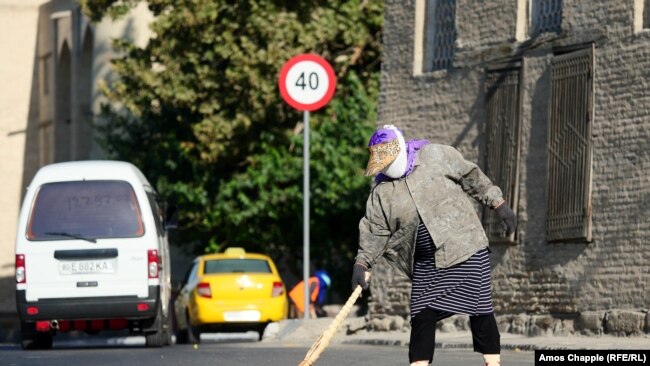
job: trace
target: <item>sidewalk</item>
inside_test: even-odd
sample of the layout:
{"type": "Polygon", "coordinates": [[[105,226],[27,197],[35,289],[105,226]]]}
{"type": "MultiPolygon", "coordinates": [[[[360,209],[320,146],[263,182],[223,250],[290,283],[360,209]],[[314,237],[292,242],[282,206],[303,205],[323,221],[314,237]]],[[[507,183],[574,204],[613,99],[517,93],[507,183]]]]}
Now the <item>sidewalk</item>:
{"type": "MultiPolygon", "coordinates": [[[[618,337],[605,335],[599,336],[553,336],[533,337],[504,333],[501,336],[501,345],[503,349],[530,351],[543,349],[547,350],[560,349],[650,349],[650,336],[618,337]]],[[[269,329],[265,335],[265,341],[278,342],[287,345],[310,345],[328,328],[333,318],[320,318],[305,321],[296,319],[286,320],[276,324],[278,329],[269,329]]],[[[353,334],[347,335],[344,330],[339,330],[331,340],[331,344],[355,344],[401,346],[407,346],[409,342],[409,332],[390,331],[386,332],[374,332],[360,331],[353,334]]],[[[443,332],[439,330],[436,334],[436,348],[472,348],[472,339],[470,331],[443,332]]]]}
{"type": "MultiPolygon", "coordinates": [[[[501,345],[503,349],[521,351],[569,349],[573,350],[588,349],[650,349],[650,335],[627,337],[616,337],[607,335],[597,336],[551,336],[531,337],[507,333],[501,333],[501,345]]],[[[328,328],[334,318],[319,318],[305,321],[301,319],[291,319],[269,324],[265,332],[263,342],[271,344],[278,343],[284,346],[303,347],[310,347],[328,328]]],[[[392,331],[384,332],[369,332],[364,330],[351,334],[346,334],[346,324],[344,323],[330,341],[330,344],[352,344],[407,347],[409,342],[409,332],[392,331]]],[[[112,338],[107,334],[100,336],[69,335],[61,334],[54,341],[68,346],[81,345],[90,345],[101,346],[112,345],[135,346],[144,344],[144,337],[130,337],[125,334],[112,338]]],[[[472,339],[470,331],[459,331],[449,332],[437,331],[436,336],[436,348],[472,348],[472,339]]],[[[206,340],[215,342],[230,341],[244,341],[257,342],[257,332],[231,334],[204,334],[206,340]]],[[[15,339],[4,339],[0,344],[14,344],[17,340],[17,334],[13,334],[15,339]]]]}

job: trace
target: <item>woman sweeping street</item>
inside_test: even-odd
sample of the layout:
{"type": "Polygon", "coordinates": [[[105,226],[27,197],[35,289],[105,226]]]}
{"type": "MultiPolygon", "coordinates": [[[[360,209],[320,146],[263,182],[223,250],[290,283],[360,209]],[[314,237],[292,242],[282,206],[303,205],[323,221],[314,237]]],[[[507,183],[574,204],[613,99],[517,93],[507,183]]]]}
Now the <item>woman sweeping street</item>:
{"type": "Polygon", "coordinates": [[[413,365],[427,365],[432,362],[435,342],[436,322],[454,314],[470,315],[470,324],[475,352],[482,353],[487,366],[500,366],[500,337],[493,311],[488,240],[470,197],[495,210],[505,226],[507,236],[515,230],[517,218],[502,197],[502,193],[476,165],[464,159],[456,149],[450,146],[429,143],[425,140],[413,140],[406,142],[400,130],[390,124],[373,132],[369,142],[370,157],[365,174],[369,176],[376,175],[375,182],[367,201],[366,212],[359,225],[360,232],[359,247],[353,270],[352,287],[369,288],[364,276],[382,256],[396,268],[412,279],[411,302],[411,329],[408,361],[413,365]]]}

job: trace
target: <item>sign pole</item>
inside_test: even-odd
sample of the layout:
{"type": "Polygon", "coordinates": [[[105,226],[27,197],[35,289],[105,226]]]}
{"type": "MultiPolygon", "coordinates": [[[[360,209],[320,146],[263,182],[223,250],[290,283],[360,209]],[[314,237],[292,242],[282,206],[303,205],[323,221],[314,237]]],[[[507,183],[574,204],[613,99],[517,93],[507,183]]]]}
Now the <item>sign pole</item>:
{"type": "Polygon", "coordinates": [[[304,169],[303,180],[303,254],[304,262],[303,266],[304,300],[304,313],[303,315],[305,320],[309,319],[310,301],[309,271],[310,267],[310,217],[310,196],[310,136],[310,127],[309,123],[310,111],[303,111],[303,122],[304,126],[303,133],[303,167],[304,169]]]}
{"type": "Polygon", "coordinates": [[[310,189],[310,146],[309,141],[310,129],[309,120],[311,111],[315,111],[325,106],[331,99],[335,93],[336,81],[334,70],[326,60],[316,54],[301,54],[291,58],[282,67],[278,80],[278,85],[282,98],[292,107],[303,112],[303,136],[304,140],[303,147],[303,165],[304,169],[303,180],[303,251],[304,319],[309,319],[310,301],[311,290],[309,285],[310,269],[310,235],[309,231],[310,221],[309,211],[310,189]]]}

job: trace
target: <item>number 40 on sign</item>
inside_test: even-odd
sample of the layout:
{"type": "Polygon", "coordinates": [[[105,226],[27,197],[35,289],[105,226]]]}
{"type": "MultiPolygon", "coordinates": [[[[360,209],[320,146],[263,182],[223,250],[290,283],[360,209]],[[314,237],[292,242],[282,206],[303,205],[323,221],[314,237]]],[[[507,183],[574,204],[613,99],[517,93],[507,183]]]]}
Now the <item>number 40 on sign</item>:
{"type": "Polygon", "coordinates": [[[334,72],[330,64],[320,56],[312,54],[302,54],[292,58],[283,65],[278,82],[280,91],[282,97],[289,105],[298,110],[303,111],[314,111],[319,109],[326,105],[331,99],[335,91],[336,85],[336,81],[334,72]]]}

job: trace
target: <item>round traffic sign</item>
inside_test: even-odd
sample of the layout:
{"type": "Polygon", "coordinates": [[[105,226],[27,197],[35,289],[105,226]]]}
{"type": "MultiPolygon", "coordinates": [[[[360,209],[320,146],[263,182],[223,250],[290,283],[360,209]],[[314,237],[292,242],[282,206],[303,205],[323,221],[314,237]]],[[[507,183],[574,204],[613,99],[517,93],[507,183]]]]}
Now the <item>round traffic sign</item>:
{"type": "Polygon", "coordinates": [[[303,111],[313,111],[321,108],[327,104],[331,99],[335,91],[336,85],[336,80],[334,71],[330,64],[320,56],[313,54],[302,54],[292,58],[283,65],[278,82],[281,95],[284,100],[291,106],[296,109],[303,111]]]}

